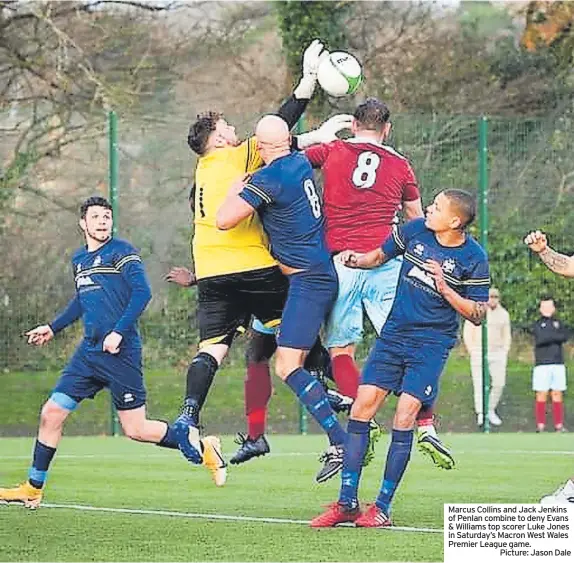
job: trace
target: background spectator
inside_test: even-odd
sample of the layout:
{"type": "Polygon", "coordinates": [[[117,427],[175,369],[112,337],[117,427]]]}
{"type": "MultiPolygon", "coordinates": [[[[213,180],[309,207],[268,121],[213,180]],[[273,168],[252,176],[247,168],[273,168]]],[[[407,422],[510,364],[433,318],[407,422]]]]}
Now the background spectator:
{"type": "MultiPolygon", "coordinates": [[[[496,408],[502,395],[506,380],[507,359],[511,344],[511,327],[509,314],[501,304],[499,290],[493,287],[489,292],[487,319],[488,333],[488,361],[491,385],[489,397],[489,410],[488,414],[490,423],[496,426],[502,425],[502,421],[496,412],[496,408]]],[[[482,374],[482,327],[474,325],[466,320],[463,329],[463,340],[470,357],[470,363],[474,392],[474,407],[477,418],[477,425],[482,425],[484,421],[483,413],[482,374]]]]}
{"type": "Polygon", "coordinates": [[[555,317],[556,309],[554,301],[551,297],[545,297],[540,302],[539,309],[541,316],[532,327],[532,331],[535,341],[535,366],[533,370],[533,381],[532,386],[535,393],[535,415],[537,432],[544,432],[546,421],[546,402],[549,390],[551,396],[554,427],[557,432],[565,431],[564,424],[563,392],[566,388],[566,370],[563,352],[563,344],[568,340],[569,332],[566,326],[555,317]]]}

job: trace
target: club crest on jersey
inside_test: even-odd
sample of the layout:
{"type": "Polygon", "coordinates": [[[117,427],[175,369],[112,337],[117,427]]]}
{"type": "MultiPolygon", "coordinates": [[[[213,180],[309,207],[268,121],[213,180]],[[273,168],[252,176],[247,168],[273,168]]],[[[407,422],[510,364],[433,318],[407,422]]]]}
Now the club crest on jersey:
{"type": "Polygon", "coordinates": [[[94,260],[92,266],[92,267],[96,267],[101,265],[102,261],[101,256],[97,256],[94,260]]]}
{"type": "Polygon", "coordinates": [[[449,258],[444,261],[442,265],[442,269],[444,272],[449,274],[453,272],[456,266],[456,264],[454,260],[449,258]]]}
{"type": "Polygon", "coordinates": [[[413,250],[413,251],[416,255],[421,256],[424,252],[424,245],[419,243],[417,244],[416,244],[413,250]]]}

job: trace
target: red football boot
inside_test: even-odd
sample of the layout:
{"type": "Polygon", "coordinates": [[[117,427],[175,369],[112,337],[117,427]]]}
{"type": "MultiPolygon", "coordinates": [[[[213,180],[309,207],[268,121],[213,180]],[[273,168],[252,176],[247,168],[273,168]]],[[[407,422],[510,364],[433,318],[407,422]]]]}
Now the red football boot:
{"type": "Polygon", "coordinates": [[[360,517],[361,513],[360,509],[358,507],[354,509],[350,510],[337,502],[335,502],[327,506],[327,510],[323,513],[315,518],[310,522],[310,526],[315,528],[328,527],[333,527],[340,523],[355,522],[360,517]]]}
{"type": "Polygon", "coordinates": [[[390,518],[377,506],[374,504],[370,506],[368,510],[358,517],[355,521],[355,525],[358,527],[379,528],[388,527],[392,525],[390,518]]]}

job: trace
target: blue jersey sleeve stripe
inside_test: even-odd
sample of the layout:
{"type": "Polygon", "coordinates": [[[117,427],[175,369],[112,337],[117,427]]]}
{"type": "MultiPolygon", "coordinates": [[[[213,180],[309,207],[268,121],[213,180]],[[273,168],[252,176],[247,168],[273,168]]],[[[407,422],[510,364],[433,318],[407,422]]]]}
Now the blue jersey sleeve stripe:
{"type": "Polygon", "coordinates": [[[401,239],[398,227],[395,224],[392,229],[392,235],[395,242],[400,249],[405,250],[405,245],[403,241],[401,239]]]}
{"type": "Polygon", "coordinates": [[[141,258],[140,256],[136,254],[132,254],[124,257],[117,262],[115,266],[117,270],[121,269],[125,264],[131,261],[134,261],[141,262],[141,258]]]}
{"type": "Polygon", "coordinates": [[[84,276],[95,274],[103,274],[110,273],[115,274],[119,273],[117,269],[112,267],[96,267],[85,270],[80,271],[75,277],[76,282],[80,278],[84,276]]]}
{"type": "Polygon", "coordinates": [[[243,188],[252,191],[252,192],[259,197],[264,201],[269,204],[272,203],[272,200],[268,194],[267,194],[262,190],[256,186],[252,184],[246,184],[243,188]]]}
{"type": "Polygon", "coordinates": [[[485,278],[483,279],[472,279],[464,280],[462,283],[465,285],[475,285],[477,286],[488,285],[490,284],[490,280],[489,278],[485,278]]]}

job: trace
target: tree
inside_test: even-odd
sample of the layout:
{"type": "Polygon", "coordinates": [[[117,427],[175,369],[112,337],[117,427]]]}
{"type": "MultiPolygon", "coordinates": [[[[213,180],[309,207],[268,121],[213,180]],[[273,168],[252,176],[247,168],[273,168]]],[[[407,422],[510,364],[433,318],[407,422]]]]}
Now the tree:
{"type": "Polygon", "coordinates": [[[38,188],[30,178],[30,173],[42,159],[58,157],[63,149],[81,140],[100,135],[105,124],[105,110],[115,108],[123,111],[142,107],[174,74],[174,55],[181,46],[165,40],[164,21],[150,18],[152,14],[168,11],[176,7],[173,3],[113,2],[104,0],[59,2],[14,2],[0,1],[0,107],[3,111],[0,117],[0,130],[7,141],[2,148],[3,169],[0,178],[0,211],[13,201],[19,191],[31,193],[64,208],[68,205],[56,196],[38,188]]]}
{"type": "MultiPolygon", "coordinates": [[[[314,39],[320,39],[328,50],[346,50],[348,45],[347,36],[345,32],[345,22],[351,7],[351,2],[338,0],[330,2],[310,1],[281,1],[274,4],[277,14],[279,30],[291,80],[299,74],[304,50],[314,39]]],[[[324,107],[327,97],[323,91],[318,91],[314,98],[310,112],[319,113],[324,107]]]]}

